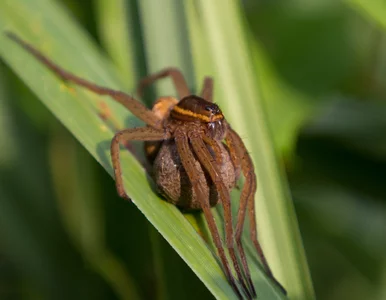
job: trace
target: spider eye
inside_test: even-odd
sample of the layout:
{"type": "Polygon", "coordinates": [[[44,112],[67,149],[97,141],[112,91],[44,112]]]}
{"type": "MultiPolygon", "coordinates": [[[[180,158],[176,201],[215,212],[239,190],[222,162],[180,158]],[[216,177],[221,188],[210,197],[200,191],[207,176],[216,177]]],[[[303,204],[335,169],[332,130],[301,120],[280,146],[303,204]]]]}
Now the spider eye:
{"type": "Polygon", "coordinates": [[[206,105],[205,108],[206,111],[212,111],[212,107],[210,105],[206,105]]]}

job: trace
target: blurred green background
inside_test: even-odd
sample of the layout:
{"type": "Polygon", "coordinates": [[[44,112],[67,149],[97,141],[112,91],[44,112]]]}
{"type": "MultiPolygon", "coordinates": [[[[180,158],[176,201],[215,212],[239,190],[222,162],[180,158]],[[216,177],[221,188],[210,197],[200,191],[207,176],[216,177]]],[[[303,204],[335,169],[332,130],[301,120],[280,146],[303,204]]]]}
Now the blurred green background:
{"type": "MultiPolygon", "coordinates": [[[[284,1],[243,0],[243,11],[257,74],[277,152],[287,172],[317,299],[386,299],[386,87],[386,5],[380,0],[312,1],[300,0],[284,1]]],[[[101,299],[212,299],[211,295],[200,281],[134,206],[116,196],[114,182],[109,176],[4,63],[0,61],[0,299],[59,299],[101,299]],[[100,257],[86,245],[94,245],[94,240],[104,240],[103,252],[112,269],[96,270],[92,257],[100,257]],[[118,277],[128,289],[118,292],[114,284],[118,277]],[[79,235],[84,238],[80,244],[79,235]]],[[[102,47],[106,44],[101,18],[105,1],[60,1],[102,47]]],[[[138,77],[145,75],[147,71],[140,35],[136,39],[134,53],[138,77]]],[[[127,1],[133,26],[139,22],[136,18],[137,1],[127,1]]],[[[131,84],[138,79],[127,73],[124,56],[118,67],[131,84]]],[[[111,54],[115,49],[104,49],[111,54]]]]}

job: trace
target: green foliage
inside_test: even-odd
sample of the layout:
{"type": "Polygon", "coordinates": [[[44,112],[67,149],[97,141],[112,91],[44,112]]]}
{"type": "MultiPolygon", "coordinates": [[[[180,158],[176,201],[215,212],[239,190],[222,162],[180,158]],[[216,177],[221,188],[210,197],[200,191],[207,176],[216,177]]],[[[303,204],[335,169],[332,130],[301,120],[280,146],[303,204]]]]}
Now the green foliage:
{"type": "MultiPolygon", "coordinates": [[[[124,112],[108,99],[99,99],[94,95],[65,85],[21,48],[2,36],[2,55],[7,62],[43,102],[109,173],[112,171],[109,155],[109,142],[115,129],[98,116],[102,111],[103,104],[110,107],[117,127],[122,128],[125,121],[123,116],[131,113],[124,112]]],[[[41,51],[74,73],[105,86],[122,89],[122,85],[118,84],[109,65],[92,45],[85,35],[57,5],[43,0],[32,5],[24,1],[8,3],[2,11],[1,32],[8,30],[15,32],[24,39],[36,45],[41,45],[41,51]],[[24,18],[18,18],[21,11],[24,18]]],[[[126,190],[140,210],[189,265],[217,298],[228,298],[233,294],[213,253],[176,208],[158,198],[152,190],[145,173],[133,156],[126,152],[121,155],[126,190]]],[[[181,68],[185,73],[189,82],[192,82],[193,66],[188,53],[187,26],[184,20],[184,6],[179,1],[168,1],[159,6],[141,0],[138,8],[143,20],[145,53],[151,70],[173,65],[181,68]],[[174,37],[166,45],[167,35],[163,39],[162,34],[170,34],[174,37]],[[163,10],[164,19],[155,18],[163,10]]],[[[100,232],[103,228],[98,221],[98,210],[93,201],[90,202],[91,208],[85,216],[74,210],[74,203],[68,203],[61,194],[60,202],[66,227],[74,241],[93,268],[105,278],[120,297],[131,299],[139,297],[129,275],[105,245],[100,232]],[[74,224],[80,218],[87,220],[88,235],[83,235],[74,224]]],[[[265,177],[267,189],[262,189],[265,198],[276,199],[272,195],[272,189],[280,190],[280,182],[270,188],[268,182],[277,180],[277,171],[272,163],[271,148],[264,129],[264,119],[259,116],[261,132],[256,136],[256,140],[263,139],[254,145],[254,149],[267,149],[267,154],[258,165],[267,170],[259,178],[262,182],[265,177]]],[[[284,218],[282,224],[275,220],[275,209],[267,212],[271,217],[268,223],[276,225],[266,234],[278,233],[274,240],[279,239],[296,253],[301,244],[293,244],[297,239],[279,231],[288,228],[293,231],[284,218]]],[[[260,294],[268,298],[281,298],[280,292],[269,283],[260,268],[251,266],[255,280],[262,283],[257,286],[260,294]]],[[[245,103],[252,106],[255,95],[250,81],[252,75],[247,75],[250,84],[246,86],[248,94],[237,96],[249,101],[245,103]]],[[[241,65],[233,64],[233,75],[228,74],[223,84],[231,82],[247,63],[245,60],[241,65]]],[[[280,259],[283,270],[295,270],[293,266],[284,267],[293,255],[288,249],[280,259]]],[[[249,111],[249,118],[255,118],[254,114],[260,114],[257,107],[252,110],[241,109],[233,118],[242,120],[242,114],[249,111]]],[[[237,15],[230,1],[226,9],[230,9],[233,25],[237,26],[237,15]]],[[[230,106],[244,108],[238,102],[234,96],[230,106]]],[[[230,54],[222,53],[215,55],[215,50],[213,56],[219,59],[226,58],[230,54]]],[[[235,95],[235,86],[228,85],[231,90],[223,95],[235,95]]],[[[219,24],[207,24],[208,28],[221,28],[219,24]]],[[[201,9],[211,14],[210,9],[204,3],[201,9]]],[[[83,200],[75,198],[71,200],[78,203],[83,200]]],[[[300,276],[286,276],[295,280],[300,276]]],[[[219,75],[228,71],[219,69],[219,75]]],[[[297,285],[285,281],[290,287],[297,285]]],[[[241,49],[242,53],[247,54],[246,49],[241,49]]],[[[286,275],[279,275],[284,280],[286,275]]],[[[231,109],[224,105],[226,111],[231,109]]],[[[57,179],[59,188],[61,180],[57,179]]],[[[224,16],[228,12],[224,8],[224,16]]],[[[251,243],[245,240],[246,245],[251,243]]]]}
{"type": "MultiPolygon", "coordinates": [[[[245,141],[254,161],[258,178],[257,219],[263,247],[275,274],[286,287],[291,299],[311,299],[315,297],[298,227],[298,220],[318,299],[383,299],[385,271],[385,188],[385,83],[384,29],[385,11],[380,1],[255,1],[215,0],[211,1],[147,0],[122,0],[89,2],[36,0],[5,0],[0,3],[0,56],[5,64],[0,63],[0,256],[1,298],[94,299],[212,299],[231,299],[236,298],[221,272],[202,214],[183,214],[154,194],[151,181],[142,167],[143,157],[141,145],[133,144],[134,155],[121,149],[125,186],[134,203],[128,203],[117,197],[111,177],[110,141],[115,129],[144,125],[109,98],[100,97],[61,81],[25,51],[5,37],[4,30],[11,30],[38,48],[67,70],[102,85],[132,93],[139,78],[167,66],[176,66],[182,69],[193,91],[199,89],[204,75],[215,77],[215,100],[245,141]],[[108,105],[113,117],[106,121],[99,116],[108,105]],[[290,184],[286,182],[278,156],[283,158],[290,184]],[[295,198],[296,217],[289,190],[295,198]]],[[[284,299],[262,271],[245,232],[244,238],[259,299],[284,299]]],[[[175,94],[171,82],[164,80],[142,100],[150,106],[156,95],[175,94]]],[[[233,211],[237,211],[239,191],[233,191],[233,211]]],[[[220,228],[222,224],[221,209],[213,209],[220,228]]]]}

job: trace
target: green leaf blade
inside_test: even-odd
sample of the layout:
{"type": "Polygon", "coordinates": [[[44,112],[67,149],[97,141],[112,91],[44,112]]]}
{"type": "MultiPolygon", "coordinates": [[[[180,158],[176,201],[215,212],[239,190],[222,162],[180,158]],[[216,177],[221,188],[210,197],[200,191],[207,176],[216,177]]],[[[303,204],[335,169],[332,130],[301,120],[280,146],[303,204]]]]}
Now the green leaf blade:
{"type": "MultiPolygon", "coordinates": [[[[30,55],[3,35],[0,35],[0,55],[52,112],[74,135],[104,168],[112,175],[112,168],[109,154],[110,142],[115,131],[108,126],[100,116],[102,104],[107,104],[119,127],[123,128],[132,114],[110,99],[96,96],[72,85],[66,85],[30,55]]],[[[0,6],[0,31],[11,30],[41,50],[61,66],[75,74],[101,85],[124,90],[122,81],[111,68],[111,64],[103,57],[87,36],[60,6],[47,0],[35,0],[32,6],[27,0],[4,1],[0,6]]],[[[138,161],[128,151],[121,151],[121,158],[125,187],[133,202],[187,263],[217,299],[237,299],[226,279],[214,254],[178,209],[162,200],[154,193],[143,169],[138,161]]],[[[157,34],[157,21],[152,25],[152,18],[160,12],[152,1],[142,1],[139,8],[146,24],[144,39],[147,51],[146,55],[150,70],[156,71],[163,67],[174,65],[182,69],[191,84],[195,77],[192,58],[188,55],[189,47],[187,40],[186,24],[182,17],[185,8],[176,0],[168,0],[168,6],[176,5],[180,9],[168,18],[162,17],[170,23],[164,23],[162,28],[175,32],[170,37],[157,34]],[[167,43],[163,49],[157,49],[157,43],[167,43]],[[183,28],[184,34],[178,34],[178,28],[183,28]],[[167,44],[168,38],[173,40],[173,44],[167,44]]],[[[226,111],[235,113],[229,115],[235,128],[240,129],[242,136],[248,134],[252,138],[247,143],[254,155],[255,162],[268,157],[271,164],[274,160],[273,150],[264,131],[264,118],[261,119],[263,131],[259,133],[258,142],[246,123],[235,116],[243,116],[247,119],[254,118],[259,110],[253,100],[257,93],[251,87],[251,78],[247,79],[247,85],[243,86],[242,76],[238,81],[231,75],[238,62],[245,66],[245,62],[234,56],[230,57],[233,65],[229,66],[218,61],[218,82],[222,87],[221,95],[223,100],[219,101],[226,111]],[[262,159],[257,156],[261,148],[265,151],[262,159]],[[241,102],[246,99],[245,108],[233,102],[241,102]],[[243,94],[239,94],[238,85],[242,86],[243,94]]],[[[259,294],[266,299],[281,299],[285,297],[269,281],[257,262],[249,240],[244,239],[251,264],[252,276],[259,294]]],[[[259,170],[260,198],[270,198],[276,188],[281,190],[281,179],[274,166],[257,163],[259,170]],[[264,174],[269,174],[269,180],[264,180],[264,174]]],[[[282,237],[283,230],[268,225],[261,228],[265,234],[272,233],[276,241],[282,237]]],[[[218,58],[230,56],[229,50],[220,54],[214,44],[211,55],[219,54],[218,58]]],[[[278,209],[268,213],[272,217],[278,210],[284,216],[284,207],[282,203],[278,209]]],[[[214,30],[218,30],[218,24],[209,24],[214,30]]],[[[237,25],[237,16],[231,15],[237,25]]],[[[238,68],[237,74],[244,73],[238,68]]],[[[170,86],[162,91],[170,91],[170,86]]],[[[277,261],[283,263],[281,256],[277,261]]],[[[262,223],[259,215],[258,223],[262,223]]]]}

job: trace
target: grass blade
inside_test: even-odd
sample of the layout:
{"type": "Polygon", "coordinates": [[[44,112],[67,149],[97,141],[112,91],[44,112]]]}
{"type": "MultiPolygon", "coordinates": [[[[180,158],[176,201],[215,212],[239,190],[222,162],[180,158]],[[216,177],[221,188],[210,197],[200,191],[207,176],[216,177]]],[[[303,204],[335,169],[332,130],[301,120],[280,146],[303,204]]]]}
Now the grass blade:
{"type": "Polygon", "coordinates": [[[386,29],[386,17],[385,19],[386,3],[382,0],[374,0],[370,1],[358,0],[346,0],[347,4],[349,5],[359,13],[373,22],[374,22],[384,30],[386,29]]]}

